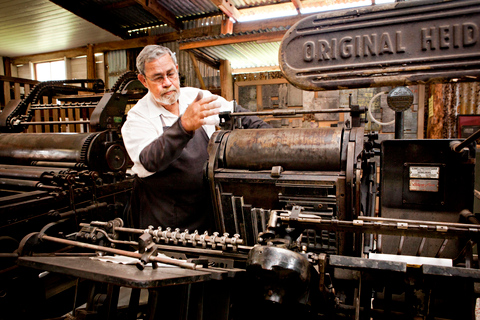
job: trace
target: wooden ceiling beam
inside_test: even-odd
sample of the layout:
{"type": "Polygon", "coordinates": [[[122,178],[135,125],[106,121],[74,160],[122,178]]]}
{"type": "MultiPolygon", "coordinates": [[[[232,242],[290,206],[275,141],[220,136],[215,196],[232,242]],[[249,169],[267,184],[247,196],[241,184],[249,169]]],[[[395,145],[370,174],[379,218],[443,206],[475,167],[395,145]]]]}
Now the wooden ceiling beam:
{"type": "Polygon", "coordinates": [[[296,10],[299,15],[302,8],[302,5],[300,0],[291,0],[291,1],[295,7],[296,10]]]}
{"type": "Polygon", "coordinates": [[[272,32],[267,32],[252,34],[234,36],[216,39],[211,39],[182,43],[179,44],[179,50],[187,50],[207,47],[225,45],[233,44],[237,43],[254,42],[268,42],[281,41],[286,32],[287,31],[276,31],[272,32]]]}
{"type": "Polygon", "coordinates": [[[179,31],[183,29],[181,22],[177,19],[173,13],[167,9],[157,0],[135,0],[135,2],[139,4],[146,10],[163,22],[170,26],[179,31]]]}
{"type": "Polygon", "coordinates": [[[197,49],[191,49],[193,50],[189,50],[188,52],[193,54],[197,59],[199,61],[200,61],[205,64],[208,65],[214,69],[217,69],[217,71],[220,67],[220,61],[217,60],[209,56],[205,53],[197,49]]]}
{"type": "Polygon", "coordinates": [[[238,21],[240,17],[240,13],[239,11],[231,1],[227,0],[211,0],[224,14],[235,21],[238,21]]]}
{"type": "MultiPolygon", "coordinates": [[[[149,44],[155,44],[176,41],[187,38],[192,38],[209,36],[214,35],[220,35],[220,25],[214,25],[210,26],[185,30],[180,33],[178,32],[174,32],[168,33],[125,40],[107,42],[93,45],[93,49],[95,53],[100,53],[117,50],[136,48],[141,48],[149,44]]],[[[72,58],[88,54],[87,53],[87,46],[60,51],[31,55],[14,57],[10,58],[13,65],[19,65],[31,62],[37,62],[67,58],[72,58]]]]}

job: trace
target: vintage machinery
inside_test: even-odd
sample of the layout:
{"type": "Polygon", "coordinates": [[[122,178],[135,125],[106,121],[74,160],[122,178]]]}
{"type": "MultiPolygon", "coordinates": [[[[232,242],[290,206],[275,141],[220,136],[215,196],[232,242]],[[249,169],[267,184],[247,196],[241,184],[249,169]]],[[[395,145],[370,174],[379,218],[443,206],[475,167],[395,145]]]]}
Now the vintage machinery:
{"type": "MultiPolygon", "coordinates": [[[[23,237],[31,232],[40,230],[47,224],[61,222],[61,232],[66,234],[77,231],[79,222],[94,219],[112,219],[116,217],[126,218],[132,185],[132,179],[126,172],[129,159],[119,133],[126,107],[144,95],[145,90],[137,79],[134,72],[123,74],[110,91],[104,92],[103,81],[80,80],[43,82],[39,84],[22,100],[12,100],[0,114],[0,154],[0,222],[2,254],[6,256],[1,263],[1,305],[6,317],[11,317],[15,307],[22,308],[14,302],[21,298],[14,288],[22,282],[15,264],[15,255],[11,253],[18,247],[23,237]],[[69,115],[80,114],[82,119],[52,119],[52,113],[69,115]],[[29,133],[28,128],[42,126],[46,132],[41,133],[29,133]],[[81,126],[81,132],[65,132],[66,126],[81,126]],[[54,99],[61,100],[60,104],[54,103],[54,99]],[[86,86],[93,82],[92,89],[86,86]]],[[[61,286],[50,291],[59,292],[71,286],[61,286]]]]}
{"type": "MultiPolygon", "coordinates": [[[[216,232],[208,234],[200,230],[161,229],[154,226],[146,230],[132,229],[120,219],[82,222],[78,231],[70,234],[59,233],[52,224],[24,238],[18,251],[18,265],[62,273],[115,286],[133,286],[132,297],[138,298],[138,288],[148,288],[151,299],[144,317],[159,314],[154,306],[164,298],[167,303],[162,316],[176,318],[166,311],[177,308],[179,301],[186,301],[191,318],[226,319],[264,318],[285,319],[473,319],[480,276],[478,268],[477,241],[480,229],[477,212],[473,211],[477,133],[464,140],[389,140],[379,143],[377,133],[365,134],[362,119],[368,109],[350,103],[350,107],[333,111],[351,113],[351,123],[342,128],[244,130],[239,119],[247,113],[221,113],[221,129],[212,136],[209,145],[209,162],[204,166],[214,205],[216,232]],[[107,267],[79,256],[93,250],[101,257],[113,254],[133,257],[137,266],[107,267]],[[78,248],[78,256],[54,260],[38,255],[48,245],[66,245],[78,248]],[[173,277],[164,269],[154,272],[161,261],[185,267],[173,277]],[[178,300],[157,289],[162,286],[181,287],[183,293],[178,300]],[[210,303],[210,309],[190,308],[210,303]],[[200,292],[196,284],[206,281],[200,292]],[[199,299],[205,291],[210,299],[199,299]],[[74,266],[80,262],[84,269],[74,266]]],[[[389,93],[389,104],[396,112],[396,125],[402,122],[402,112],[412,101],[407,89],[401,86],[422,82],[478,79],[480,72],[479,6],[477,1],[409,1],[386,5],[314,15],[299,22],[288,31],[281,44],[279,59],[283,73],[292,84],[308,91],[371,86],[395,86],[389,93]]],[[[101,318],[112,318],[116,311],[115,298],[106,299],[107,310],[96,312],[87,304],[87,314],[101,318]]],[[[290,115],[291,111],[273,111],[272,116],[290,115]]],[[[110,298],[119,293],[109,286],[110,298]]],[[[94,304],[93,295],[89,295],[90,306],[94,304]]],[[[266,111],[248,114],[265,115],[266,111]]]]}

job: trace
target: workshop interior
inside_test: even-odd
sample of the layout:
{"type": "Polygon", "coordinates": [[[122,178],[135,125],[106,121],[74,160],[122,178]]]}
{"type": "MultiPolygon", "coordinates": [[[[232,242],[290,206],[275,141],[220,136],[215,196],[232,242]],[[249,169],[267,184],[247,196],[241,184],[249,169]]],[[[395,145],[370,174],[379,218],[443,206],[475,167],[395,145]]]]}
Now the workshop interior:
{"type": "MultiPolygon", "coordinates": [[[[480,277],[477,241],[480,234],[478,141],[480,133],[480,3],[475,0],[415,0],[359,5],[354,1],[329,1],[338,5],[331,10],[302,14],[300,9],[326,5],[326,1],[300,0],[263,2],[202,0],[198,1],[73,1],[46,1],[97,25],[122,40],[84,46],[88,68],[83,78],[37,81],[24,75],[32,71],[32,59],[47,53],[4,58],[0,109],[0,319],[346,319],[479,319],[480,277]],[[204,166],[204,180],[212,198],[214,230],[181,230],[176,226],[139,229],[130,210],[133,181],[130,159],[122,141],[121,128],[131,107],[148,92],[138,79],[134,59],[147,42],[169,46],[179,59],[182,86],[200,86],[243,106],[249,112],[221,112],[219,125],[208,144],[208,160],[204,166]],[[242,25],[262,26],[237,19],[238,11],[250,13],[272,5],[295,7],[295,15],[265,22],[266,27],[258,31],[242,29],[242,25]],[[276,68],[248,67],[257,71],[242,71],[235,57],[253,64],[273,46],[276,68]],[[255,115],[272,125],[270,129],[244,129],[240,119],[246,115],[255,115]],[[105,57],[102,79],[90,76],[99,73],[96,52],[111,50],[105,57]],[[204,13],[195,15],[178,13],[193,7],[204,13]],[[144,26],[135,20],[151,18],[144,26]],[[129,18],[133,32],[125,30],[129,18]],[[121,41],[127,47],[115,49],[121,41]],[[207,15],[210,5],[215,14],[207,15]]],[[[77,60],[64,57],[74,50],[62,52],[60,60],[77,60]]]]}

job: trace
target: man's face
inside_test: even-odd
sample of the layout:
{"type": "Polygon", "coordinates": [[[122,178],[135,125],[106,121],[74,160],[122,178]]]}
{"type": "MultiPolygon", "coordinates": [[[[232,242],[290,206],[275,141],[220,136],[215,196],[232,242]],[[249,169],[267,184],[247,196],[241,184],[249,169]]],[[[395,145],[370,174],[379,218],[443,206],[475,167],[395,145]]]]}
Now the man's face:
{"type": "Polygon", "coordinates": [[[169,54],[166,54],[157,59],[146,63],[145,66],[145,75],[139,75],[138,78],[151,93],[157,102],[164,106],[174,105],[177,101],[180,93],[180,86],[178,74],[178,65],[175,65],[169,54]]]}

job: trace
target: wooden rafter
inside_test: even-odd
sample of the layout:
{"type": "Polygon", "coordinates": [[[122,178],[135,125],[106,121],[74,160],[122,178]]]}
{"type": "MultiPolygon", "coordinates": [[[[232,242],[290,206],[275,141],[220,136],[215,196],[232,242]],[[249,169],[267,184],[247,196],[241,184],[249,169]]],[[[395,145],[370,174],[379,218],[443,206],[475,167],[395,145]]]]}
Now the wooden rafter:
{"type": "Polygon", "coordinates": [[[238,21],[240,17],[240,13],[238,10],[231,1],[227,0],[211,0],[224,14],[236,21],[238,21]]]}
{"type": "Polygon", "coordinates": [[[194,68],[195,73],[199,81],[201,90],[202,89],[205,90],[206,88],[202,75],[199,68],[197,60],[195,56],[192,52],[188,51],[189,54],[194,68]]]}
{"type": "Polygon", "coordinates": [[[194,55],[198,61],[200,61],[205,64],[213,68],[218,70],[220,67],[220,61],[217,60],[209,56],[205,53],[197,49],[191,49],[193,50],[189,50],[189,53],[194,55]]]}
{"type": "Polygon", "coordinates": [[[287,31],[276,31],[272,32],[268,32],[235,36],[222,38],[218,39],[212,39],[202,40],[191,42],[182,43],[178,46],[180,50],[187,50],[220,45],[226,45],[238,43],[251,42],[266,42],[281,41],[286,32],[287,31]]]}
{"type": "Polygon", "coordinates": [[[146,10],[163,22],[177,30],[181,30],[183,29],[182,25],[178,19],[176,18],[174,14],[167,9],[157,0],[135,0],[135,2],[139,4],[146,10]]]}
{"type": "Polygon", "coordinates": [[[299,0],[291,0],[291,1],[295,7],[297,11],[297,12],[299,15],[302,7],[301,1],[299,0]]]}

